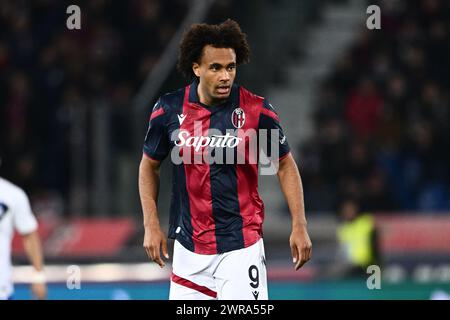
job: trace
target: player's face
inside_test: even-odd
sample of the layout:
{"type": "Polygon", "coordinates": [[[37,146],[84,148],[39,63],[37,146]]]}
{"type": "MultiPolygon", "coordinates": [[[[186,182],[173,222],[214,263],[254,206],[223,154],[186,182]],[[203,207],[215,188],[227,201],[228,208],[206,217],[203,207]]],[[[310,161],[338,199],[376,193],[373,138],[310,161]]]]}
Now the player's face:
{"type": "Polygon", "coordinates": [[[234,81],[236,74],[236,55],[234,49],[230,48],[216,48],[208,45],[204,47],[200,63],[194,63],[193,68],[194,73],[199,77],[199,93],[200,101],[208,105],[216,103],[228,98],[231,92],[231,87],[234,81]]]}
{"type": "Polygon", "coordinates": [[[358,206],[352,201],[346,201],[341,207],[341,214],[342,218],[346,221],[350,221],[356,217],[358,213],[358,206]]]}

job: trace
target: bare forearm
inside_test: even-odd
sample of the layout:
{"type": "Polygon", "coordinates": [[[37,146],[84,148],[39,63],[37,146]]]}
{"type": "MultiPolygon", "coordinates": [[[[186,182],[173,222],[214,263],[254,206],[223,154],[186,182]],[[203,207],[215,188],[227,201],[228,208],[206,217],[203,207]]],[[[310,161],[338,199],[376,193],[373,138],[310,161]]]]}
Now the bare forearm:
{"type": "Polygon", "coordinates": [[[165,264],[160,254],[160,250],[162,250],[163,255],[167,260],[169,257],[165,236],[161,229],[157,211],[157,202],[159,187],[159,173],[160,163],[154,160],[148,158],[144,155],[140,164],[139,177],[139,189],[143,212],[143,221],[145,232],[144,237],[143,246],[149,258],[156,262],[160,267],[164,267],[165,264]]]}
{"type": "Polygon", "coordinates": [[[302,226],[306,225],[305,209],[304,205],[303,188],[299,171],[296,165],[294,160],[290,154],[289,156],[284,159],[280,162],[280,166],[278,176],[280,183],[282,191],[288,204],[289,209],[292,217],[292,223],[293,227],[302,226]]]}
{"type": "Polygon", "coordinates": [[[23,236],[24,249],[28,258],[30,262],[37,271],[43,271],[43,259],[42,248],[40,240],[37,231],[28,234],[23,236]]]}
{"type": "Polygon", "coordinates": [[[42,247],[37,230],[29,234],[23,235],[23,242],[26,254],[30,262],[33,266],[35,270],[31,278],[32,283],[31,287],[33,295],[38,299],[45,299],[47,294],[46,280],[43,268],[44,266],[42,247]]]}
{"type": "Polygon", "coordinates": [[[281,161],[278,173],[281,188],[288,203],[292,218],[292,230],[290,238],[290,244],[293,261],[296,270],[302,267],[306,262],[310,260],[312,252],[312,244],[307,231],[302,184],[300,174],[291,153],[288,156],[281,161]]]}
{"type": "Polygon", "coordinates": [[[150,227],[159,227],[159,220],[157,210],[157,202],[159,187],[159,167],[158,167],[148,159],[144,157],[141,162],[139,172],[139,188],[141,203],[143,211],[143,223],[145,228],[150,227]]]}

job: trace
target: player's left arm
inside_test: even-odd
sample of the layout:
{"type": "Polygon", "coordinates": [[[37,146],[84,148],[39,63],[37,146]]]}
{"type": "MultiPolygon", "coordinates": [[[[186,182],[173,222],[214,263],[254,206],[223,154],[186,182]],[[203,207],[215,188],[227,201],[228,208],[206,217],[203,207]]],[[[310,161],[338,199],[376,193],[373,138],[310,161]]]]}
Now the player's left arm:
{"type": "Polygon", "coordinates": [[[292,219],[292,229],[290,237],[290,244],[293,261],[296,271],[300,268],[311,258],[312,250],[312,244],[307,229],[307,222],[305,214],[303,191],[302,183],[299,171],[291,153],[282,158],[279,163],[278,178],[284,195],[288,204],[292,219]]]}
{"type": "Polygon", "coordinates": [[[45,299],[47,295],[47,289],[44,271],[44,262],[42,246],[38,233],[38,223],[32,211],[28,197],[23,191],[19,191],[16,196],[15,205],[13,209],[13,219],[15,228],[21,236],[23,241],[25,252],[30,262],[34,268],[33,274],[31,280],[31,290],[34,296],[38,299],[45,299]]]}
{"type": "Polygon", "coordinates": [[[47,295],[47,291],[46,282],[43,269],[44,264],[43,260],[43,256],[41,243],[37,230],[29,233],[22,235],[22,237],[26,254],[30,262],[33,266],[35,271],[33,278],[31,279],[32,283],[31,288],[33,295],[38,299],[45,299],[47,295]]]}

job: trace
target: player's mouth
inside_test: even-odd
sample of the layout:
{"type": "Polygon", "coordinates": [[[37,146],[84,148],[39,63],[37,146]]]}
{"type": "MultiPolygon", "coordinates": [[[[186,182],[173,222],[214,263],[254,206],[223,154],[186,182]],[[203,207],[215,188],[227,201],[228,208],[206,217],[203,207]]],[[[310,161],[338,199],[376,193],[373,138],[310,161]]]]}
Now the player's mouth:
{"type": "Polygon", "coordinates": [[[217,92],[221,95],[229,94],[230,90],[230,86],[218,86],[216,89],[217,92]]]}

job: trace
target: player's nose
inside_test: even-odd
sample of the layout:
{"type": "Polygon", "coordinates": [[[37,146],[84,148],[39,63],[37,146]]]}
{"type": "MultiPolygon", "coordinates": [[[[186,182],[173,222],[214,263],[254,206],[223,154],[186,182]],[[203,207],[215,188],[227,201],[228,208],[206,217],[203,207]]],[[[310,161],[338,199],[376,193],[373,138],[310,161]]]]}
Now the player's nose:
{"type": "Polygon", "coordinates": [[[230,81],[231,77],[229,72],[226,70],[222,70],[221,74],[220,72],[220,76],[219,80],[222,82],[226,82],[230,81]]]}

